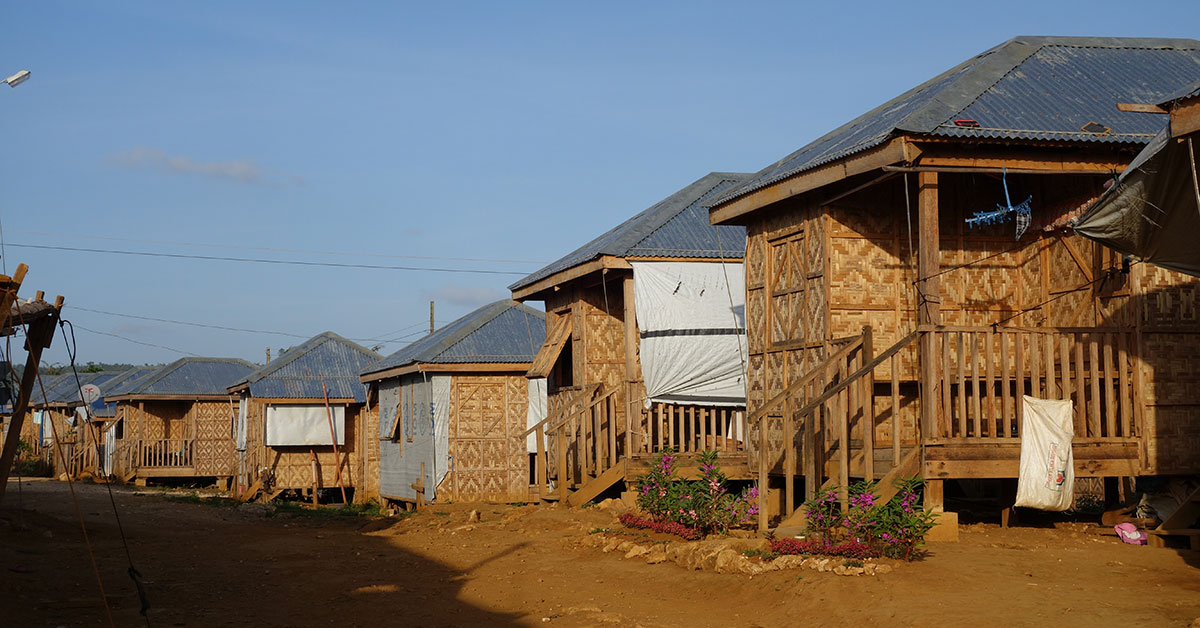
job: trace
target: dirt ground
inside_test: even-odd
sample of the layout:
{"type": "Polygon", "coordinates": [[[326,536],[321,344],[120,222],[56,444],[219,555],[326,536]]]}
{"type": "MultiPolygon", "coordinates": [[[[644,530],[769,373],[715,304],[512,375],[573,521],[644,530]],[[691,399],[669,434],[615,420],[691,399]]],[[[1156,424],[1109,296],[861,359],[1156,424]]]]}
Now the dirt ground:
{"type": "MultiPolygon", "coordinates": [[[[672,562],[650,565],[579,543],[591,527],[617,527],[611,511],[538,506],[437,505],[401,520],[305,515],[173,500],[161,492],[113,487],[134,563],[144,576],[150,601],[149,626],[832,626],[1089,626],[1191,626],[1200,615],[1200,552],[1130,546],[1076,527],[1002,529],[992,525],[963,526],[959,543],[931,545],[925,559],[874,577],[849,577],[806,570],[785,570],[750,576],[686,570],[672,562]],[[482,521],[469,525],[468,512],[479,508],[482,521]]],[[[108,624],[66,483],[27,479],[20,487],[10,486],[0,513],[0,626],[99,626],[108,624]]],[[[76,483],[75,488],[117,627],[144,625],[105,487],[76,483]]]]}

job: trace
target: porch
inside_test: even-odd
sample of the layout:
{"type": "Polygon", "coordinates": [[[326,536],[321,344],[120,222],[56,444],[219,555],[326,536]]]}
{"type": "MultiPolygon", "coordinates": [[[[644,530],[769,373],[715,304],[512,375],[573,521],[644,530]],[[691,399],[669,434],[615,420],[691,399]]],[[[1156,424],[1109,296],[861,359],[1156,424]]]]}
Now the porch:
{"type": "MultiPolygon", "coordinates": [[[[919,476],[927,480],[926,505],[941,508],[941,480],[965,478],[1017,478],[1023,422],[1022,396],[1071,400],[1074,405],[1074,460],[1078,477],[1137,476],[1145,461],[1140,398],[1142,387],[1135,330],[1119,328],[1035,328],[922,326],[882,352],[874,353],[872,328],[867,325],[860,335],[831,342],[828,357],[766,402],[749,417],[751,441],[750,462],[762,487],[782,483],[783,499],[777,513],[785,525],[794,520],[799,503],[824,486],[839,486],[843,493],[853,479],[878,479],[877,496],[884,500],[893,494],[893,479],[919,476]]],[[[759,526],[765,530],[769,519],[766,491],[762,491],[759,526]]]]}
{"type": "Polygon", "coordinates": [[[745,438],[748,426],[745,410],[732,407],[710,407],[655,403],[639,412],[615,413],[617,388],[592,384],[575,388],[555,410],[520,437],[533,435],[536,445],[533,474],[535,484],[530,491],[541,499],[563,501],[574,506],[584,504],[620,482],[634,479],[648,471],[663,451],[674,451],[679,458],[677,470],[680,477],[699,477],[696,454],[708,450],[718,451],[720,468],[730,480],[754,479],[748,462],[745,438]]]}

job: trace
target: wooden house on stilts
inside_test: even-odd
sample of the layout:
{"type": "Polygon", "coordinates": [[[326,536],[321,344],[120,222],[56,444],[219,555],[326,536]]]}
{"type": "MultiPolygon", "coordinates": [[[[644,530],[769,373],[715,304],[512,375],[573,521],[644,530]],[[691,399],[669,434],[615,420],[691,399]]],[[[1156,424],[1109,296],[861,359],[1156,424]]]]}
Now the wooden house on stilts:
{"type": "Polygon", "coordinates": [[[260,489],[276,494],[284,490],[312,491],[329,488],[339,495],[343,487],[349,499],[359,502],[378,496],[376,421],[378,414],[367,406],[366,388],[357,377],[362,369],[382,356],[332,332],[324,332],[285,352],[282,356],[230,385],[227,392],[239,397],[236,433],[238,456],[238,491],[244,500],[260,489]]]}
{"type": "Polygon", "coordinates": [[[783,512],[762,510],[761,527],[777,514],[787,523],[800,499],[827,482],[844,486],[853,478],[923,477],[927,505],[942,509],[945,479],[1017,477],[1025,396],[1073,400],[1075,474],[1109,478],[1200,471],[1197,369],[1200,335],[1195,278],[1129,260],[1065,229],[1064,217],[1095,199],[1161,128],[1162,116],[1117,109],[1119,103],[1144,102],[1176,92],[1200,76],[1200,42],[1188,40],[1047,37],[1018,37],[965,62],[844,125],[772,165],[711,203],[712,223],[748,227],[745,282],[749,351],[750,462],[762,483],[784,490],[783,512]]]}
{"type": "Polygon", "coordinates": [[[524,432],[544,416],[544,381],[528,380],[524,377],[545,337],[545,324],[542,312],[506,299],[481,307],[362,370],[361,381],[370,385],[378,406],[379,491],[385,499],[416,505],[432,500],[519,502],[537,498],[531,494],[531,466],[537,463],[524,432]]]}
{"type": "Polygon", "coordinates": [[[710,173],[537,272],[510,286],[514,299],[544,301],[546,313],[546,337],[528,376],[548,378],[549,415],[533,429],[539,453],[549,458],[538,478],[543,497],[583,504],[625,480],[642,474],[660,452],[670,449],[682,454],[681,471],[695,474],[694,453],[705,450],[719,450],[722,467],[730,478],[748,479],[745,446],[745,338],[742,275],[745,233],[741,227],[711,226],[705,204],[748,179],[746,174],[710,173]]]}
{"type": "Polygon", "coordinates": [[[188,357],[163,366],[105,397],[106,402],[115,402],[122,430],[114,445],[114,474],[126,481],[133,480],[142,485],[153,479],[182,478],[211,478],[215,481],[226,483],[235,475],[236,456],[235,441],[236,395],[228,394],[227,387],[257,367],[241,359],[188,357]]]}

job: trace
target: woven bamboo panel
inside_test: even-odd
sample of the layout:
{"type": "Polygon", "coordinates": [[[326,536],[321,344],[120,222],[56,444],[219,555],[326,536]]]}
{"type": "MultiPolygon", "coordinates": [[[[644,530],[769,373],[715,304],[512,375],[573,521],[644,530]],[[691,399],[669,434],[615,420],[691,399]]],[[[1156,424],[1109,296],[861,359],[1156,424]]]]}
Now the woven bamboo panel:
{"type": "Polygon", "coordinates": [[[1178,273],[1146,264],[1142,264],[1140,282],[1144,296],[1146,324],[1153,327],[1195,327],[1200,321],[1200,311],[1197,307],[1197,299],[1200,295],[1200,280],[1178,273]]]}
{"type": "Polygon", "coordinates": [[[1020,265],[1020,251],[1004,252],[1014,246],[1011,242],[996,241],[984,242],[967,240],[961,263],[971,265],[947,274],[960,274],[963,283],[960,298],[955,300],[959,306],[965,308],[988,308],[997,307],[1012,310],[1020,309],[1018,302],[1020,275],[1017,271],[1020,265]]]}
{"type": "Polygon", "coordinates": [[[1200,422],[1196,418],[1200,411],[1200,406],[1151,406],[1146,408],[1147,438],[1148,473],[1157,474],[1189,474],[1200,473],[1200,456],[1195,455],[1200,449],[1200,422]]]}
{"type": "Polygon", "coordinates": [[[746,258],[745,263],[746,285],[749,289],[765,285],[766,256],[766,239],[760,235],[748,237],[746,258]]]}
{"type": "Polygon", "coordinates": [[[1047,250],[1047,261],[1049,268],[1049,294],[1047,299],[1059,297],[1045,306],[1049,325],[1066,327],[1075,326],[1091,326],[1095,325],[1094,290],[1089,285],[1090,279],[1072,254],[1071,247],[1078,253],[1085,266],[1091,267],[1093,256],[1093,243],[1078,236],[1071,236],[1051,243],[1047,250]]]}
{"type": "Polygon", "coordinates": [[[771,312],[770,339],[771,343],[785,342],[792,339],[792,330],[794,326],[792,306],[792,294],[788,293],[771,297],[771,312]]]}
{"type": "Polygon", "coordinates": [[[894,307],[897,297],[897,288],[899,281],[897,254],[892,252],[892,240],[852,238],[832,238],[831,243],[831,262],[834,269],[830,281],[831,306],[894,307]]]}
{"type": "Polygon", "coordinates": [[[747,332],[750,353],[760,353],[765,347],[766,312],[766,289],[759,288],[747,291],[747,332]]]}
{"type": "Polygon", "coordinates": [[[226,402],[196,402],[192,408],[196,432],[193,447],[193,462],[198,476],[217,476],[232,475],[236,457],[236,448],[232,431],[237,408],[226,402]]]}
{"type": "Polygon", "coordinates": [[[826,249],[825,242],[828,231],[827,220],[823,215],[805,220],[806,245],[806,265],[809,273],[826,273],[826,249]]]}
{"type": "Polygon", "coordinates": [[[897,226],[897,218],[899,214],[880,210],[876,207],[852,207],[840,205],[829,209],[828,213],[829,219],[830,235],[835,237],[839,235],[849,234],[878,235],[895,233],[897,226]]]}
{"type": "Polygon", "coordinates": [[[357,450],[360,426],[360,405],[349,405],[345,412],[345,445],[338,445],[338,459],[334,457],[332,447],[326,446],[312,447],[263,447],[265,424],[262,419],[265,415],[264,403],[251,399],[247,422],[247,447],[260,447],[260,462],[274,471],[274,487],[279,488],[307,489],[313,486],[313,471],[310,450],[317,453],[319,488],[337,488],[337,461],[340,461],[342,481],[346,487],[355,487],[361,479],[362,465],[357,450]]]}
{"type": "Polygon", "coordinates": [[[766,401],[766,377],[765,356],[761,354],[753,354],[749,356],[747,367],[748,371],[748,409],[751,413],[763,405],[766,401]]]}
{"type": "Polygon", "coordinates": [[[805,308],[804,327],[804,339],[809,342],[821,341],[827,338],[829,334],[826,316],[827,306],[823,278],[813,278],[808,281],[804,303],[805,308]]]}
{"type": "Polygon", "coordinates": [[[1144,397],[1148,404],[1200,404],[1200,359],[1200,334],[1148,333],[1143,335],[1145,350],[1143,360],[1147,368],[1147,374],[1144,397]]]}
{"type": "Polygon", "coordinates": [[[1047,299],[1042,288],[1042,260],[1041,249],[1049,244],[1045,239],[1039,239],[1031,242],[1020,251],[1021,257],[1019,272],[1022,295],[1021,308],[1031,310],[1008,323],[1012,325],[1031,327],[1041,326],[1046,322],[1046,316],[1044,308],[1033,308],[1047,299]]]}
{"type": "Polygon", "coordinates": [[[525,428],[527,404],[527,389],[523,378],[515,376],[480,376],[476,377],[455,377],[452,390],[450,432],[450,454],[454,461],[452,477],[448,479],[455,499],[473,501],[519,501],[528,498],[528,461],[524,439],[519,437],[525,428]]]}
{"type": "Polygon", "coordinates": [[[766,392],[768,399],[784,391],[785,386],[784,382],[785,370],[785,356],[784,352],[774,352],[767,355],[766,364],[767,364],[766,381],[766,392]]]}

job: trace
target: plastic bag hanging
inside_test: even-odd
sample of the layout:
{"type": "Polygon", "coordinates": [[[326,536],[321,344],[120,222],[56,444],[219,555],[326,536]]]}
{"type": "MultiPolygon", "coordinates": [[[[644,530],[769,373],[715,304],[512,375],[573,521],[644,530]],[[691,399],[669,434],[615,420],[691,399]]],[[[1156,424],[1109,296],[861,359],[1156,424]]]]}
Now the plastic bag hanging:
{"type": "Polygon", "coordinates": [[[993,224],[1007,220],[1010,216],[1014,218],[1016,230],[1015,237],[1019,241],[1031,223],[1031,195],[1016,206],[1012,205],[1006,180],[1007,168],[1002,171],[1002,180],[1005,197],[1005,204],[997,204],[997,210],[977,212],[972,217],[965,220],[968,225],[974,227],[993,224]]]}

